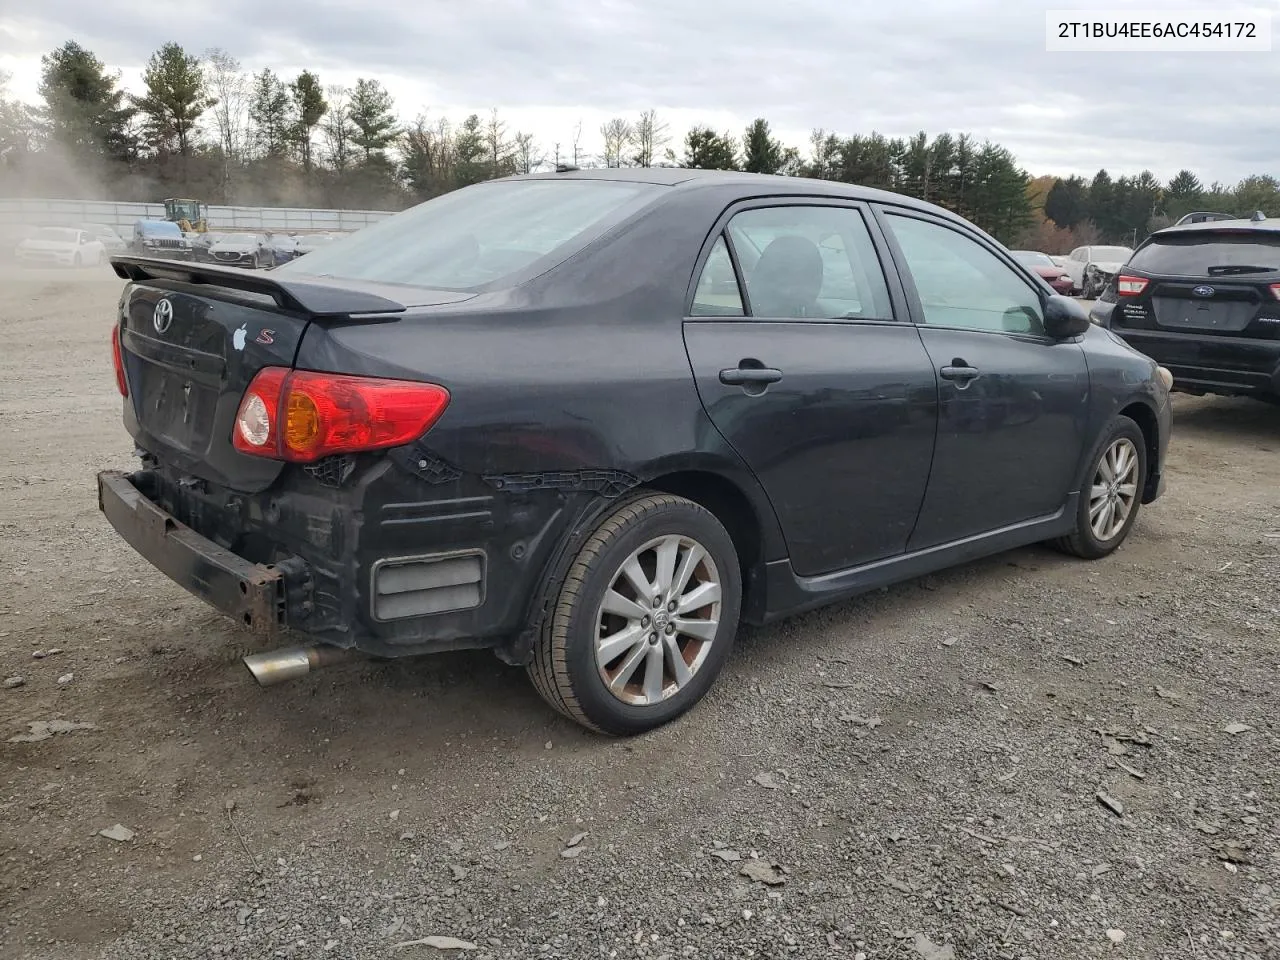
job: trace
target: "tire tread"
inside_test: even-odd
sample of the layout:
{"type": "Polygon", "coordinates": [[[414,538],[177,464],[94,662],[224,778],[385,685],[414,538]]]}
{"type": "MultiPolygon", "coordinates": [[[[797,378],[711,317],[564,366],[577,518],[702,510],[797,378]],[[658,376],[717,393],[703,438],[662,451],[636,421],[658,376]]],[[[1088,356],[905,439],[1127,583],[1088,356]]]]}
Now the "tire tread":
{"type": "Polygon", "coordinates": [[[573,690],[567,663],[567,655],[569,623],[585,585],[586,577],[601,554],[630,527],[654,513],[673,506],[691,507],[712,516],[709,511],[692,501],[671,494],[641,494],[616,510],[587,539],[567,571],[557,592],[557,598],[550,614],[544,621],[530,661],[526,669],[538,693],[555,709],[566,717],[599,734],[615,735],[588,718],[573,690]]]}

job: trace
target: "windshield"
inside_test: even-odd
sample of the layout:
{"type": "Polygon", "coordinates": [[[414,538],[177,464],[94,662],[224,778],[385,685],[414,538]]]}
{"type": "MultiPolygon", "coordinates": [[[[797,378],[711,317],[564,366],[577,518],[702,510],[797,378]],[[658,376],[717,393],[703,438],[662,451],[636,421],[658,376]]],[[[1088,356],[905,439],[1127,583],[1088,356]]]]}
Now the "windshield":
{"type": "Polygon", "coordinates": [[[1030,251],[1012,251],[1013,257],[1023,264],[1031,266],[1055,266],[1051,258],[1046,254],[1030,251]]]}
{"type": "Polygon", "coordinates": [[[160,235],[175,236],[182,236],[182,232],[175,223],[160,221],[142,221],[137,224],[137,231],[145,236],[156,236],[160,235]]]}
{"type": "Polygon", "coordinates": [[[645,205],[663,188],[654,184],[580,179],[499,180],[453,191],[374,224],[337,243],[277,268],[279,272],[408,285],[458,291],[474,291],[502,283],[525,271],[549,269],[645,205]]]}
{"type": "Polygon", "coordinates": [[[251,245],[257,243],[258,239],[255,235],[247,234],[225,234],[216,236],[213,242],[240,245],[251,245]]]}
{"type": "Polygon", "coordinates": [[[1102,262],[1124,262],[1130,257],[1133,251],[1129,248],[1123,247],[1107,246],[1091,247],[1092,260],[1102,262]]]}
{"type": "Polygon", "coordinates": [[[1137,269],[1156,274],[1197,277],[1210,275],[1225,267],[1252,267],[1251,272],[1271,272],[1280,270],[1280,236],[1206,231],[1170,235],[1153,239],[1134,254],[1130,265],[1137,269]]]}
{"type": "Polygon", "coordinates": [[[78,240],[78,233],[76,230],[64,228],[41,228],[35,236],[35,239],[68,243],[76,243],[78,240]]]}

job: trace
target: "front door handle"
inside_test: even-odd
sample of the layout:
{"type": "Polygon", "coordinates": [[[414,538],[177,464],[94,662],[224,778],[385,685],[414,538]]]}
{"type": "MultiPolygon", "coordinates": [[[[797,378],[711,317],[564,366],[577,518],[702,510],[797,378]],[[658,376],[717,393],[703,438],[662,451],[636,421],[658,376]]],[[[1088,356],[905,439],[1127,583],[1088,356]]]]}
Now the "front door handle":
{"type": "Polygon", "coordinates": [[[962,361],[956,360],[952,364],[944,366],[940,369],[940,376],[944,379],[958,381],[966,384],[980,376],[980,370],[966,364],[962,361]]]}
{"type": "Polygon", "coordinates": [[[773,368],[761,367],[739,367],[722,370],[719,374],[719,379],[722,384],[743,386],[748,385],[766,385],[780,381],[783,375],[781,370],[773,368]]]}

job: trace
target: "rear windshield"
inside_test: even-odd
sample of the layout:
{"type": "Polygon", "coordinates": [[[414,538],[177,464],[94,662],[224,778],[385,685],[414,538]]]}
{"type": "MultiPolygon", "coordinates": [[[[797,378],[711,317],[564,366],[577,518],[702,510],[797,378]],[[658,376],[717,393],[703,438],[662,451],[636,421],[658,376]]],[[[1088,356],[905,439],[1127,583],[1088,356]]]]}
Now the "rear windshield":
{"type": "Polygon", "coordinates": [[[1261,267],[1266,269],[1248,271],[1261,273],[1280,271],[1280,237],[1204,232],[1154,238],[1134,254],[1130,266],[1150,273],[1178,276],[1207,276],[1220,271],[1215,268],[1261,267]]]}
{"type": "Polygon", "coordinates": [[[655,184],[611,181],[551,179],[500,181],[479,184],[448,193],[360,230],[338,243],[323,247],[278,268],[275,272],[301,274],[463,291],[495,287],[526,271],[537,274],[559,263],[650,202],[662,187],[655,184]]]}

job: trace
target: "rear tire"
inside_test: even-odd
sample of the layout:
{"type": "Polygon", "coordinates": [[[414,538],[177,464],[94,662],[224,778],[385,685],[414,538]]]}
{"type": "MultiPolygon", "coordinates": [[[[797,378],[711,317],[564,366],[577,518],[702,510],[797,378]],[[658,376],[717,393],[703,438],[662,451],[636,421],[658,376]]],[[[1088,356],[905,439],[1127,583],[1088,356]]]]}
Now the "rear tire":
{"type": "Polygon", "coordinates": [[[727,661],[737,631],[741,600],[741,571],[733,541],[715,516],[693,501],[666,494],[644,494],[619,506],[601,523],[580,550],[558,587],[555,605],[545,621],[526,670],[539,694],[562,714],[589,729],[613,736],[635,735],[675,720],[701,700],[727,661]]]}
{"type": "Polygon", "coordinates": [[[1118,416],[1110,424],[1091,453],[1090,466],[1079,491],[1075,528],[1072,533],[1053,542],[1054,546],[1067,553],[1085,559],[1099,559],[1115,551],[1127,538],[1140,511],[1148,471],[1146,441],[1138,424],[1127,416],[1118,416]]]}

